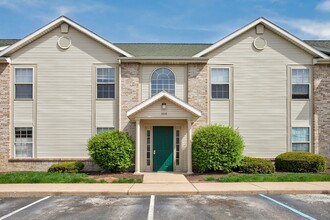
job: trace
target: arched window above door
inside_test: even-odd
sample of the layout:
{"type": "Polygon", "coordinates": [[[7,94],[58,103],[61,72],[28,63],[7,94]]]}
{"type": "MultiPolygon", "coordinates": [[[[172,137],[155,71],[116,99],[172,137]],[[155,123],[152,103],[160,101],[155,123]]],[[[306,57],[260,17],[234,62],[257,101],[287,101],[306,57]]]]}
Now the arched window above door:
{"type": "Polygon", "coordinates": [[[157,68],[153,73],[151,77],[151,96],[153,96],[162,91],[165,91],[171,94],[171,95],[175,95],[175,76],[173,72],[170,69],[166,68],[157,68]]]}

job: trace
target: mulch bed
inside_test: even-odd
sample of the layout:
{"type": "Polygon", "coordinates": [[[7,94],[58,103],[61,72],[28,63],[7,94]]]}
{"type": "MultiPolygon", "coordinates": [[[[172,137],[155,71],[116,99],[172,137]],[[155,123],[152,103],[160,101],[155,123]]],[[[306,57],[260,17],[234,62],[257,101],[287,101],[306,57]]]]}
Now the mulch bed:
{"type": "Polygon", "coordinates": [[[87,174],[89,178],[94,179],[98,181],[102,180],[103,179],[107,181],[109,183],[111,183],[113,180],[122,178],[139,179],[143,179],[143,175],[138,175],[128,172],[113,173],[107,172],[89,172],[85,174],[87,174]]]}

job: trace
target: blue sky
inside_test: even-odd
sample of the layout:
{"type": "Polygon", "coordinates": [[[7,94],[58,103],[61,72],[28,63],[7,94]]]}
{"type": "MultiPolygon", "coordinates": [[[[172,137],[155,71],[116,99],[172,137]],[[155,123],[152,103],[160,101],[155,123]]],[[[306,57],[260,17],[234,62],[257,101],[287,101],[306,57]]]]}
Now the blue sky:
{"type": "Polygon", "coordinates": [[[144,0],[71,0],[0,0],[0,17],[1,21],[0,32],[0,38],[4,39],[11,38],[22,38],[63,14],[101,36],[112,42],[157,42],[168,43],[172,42],[183,43],[212,43],[261,16],[265,17],[302,39],[330,39],[330,0],[144,0]]]}

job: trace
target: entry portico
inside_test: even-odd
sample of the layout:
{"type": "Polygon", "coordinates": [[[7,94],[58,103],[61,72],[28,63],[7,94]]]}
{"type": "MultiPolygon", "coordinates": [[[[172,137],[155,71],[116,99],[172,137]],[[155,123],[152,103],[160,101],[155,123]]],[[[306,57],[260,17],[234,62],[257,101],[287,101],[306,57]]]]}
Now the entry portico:
{"type": "Polygon", "coordinates": [[[135,168],[135,173],[150,171],[156,172],[159,171],[172,171],[192,173],[191,139],[192,135],[191,125],[201,116],[201,112],[187,103],[181,100],[165,91],[162,91],[134,107],[127,112],[127,116],[131,121],[136,122],[136,135],[135,168]]]}

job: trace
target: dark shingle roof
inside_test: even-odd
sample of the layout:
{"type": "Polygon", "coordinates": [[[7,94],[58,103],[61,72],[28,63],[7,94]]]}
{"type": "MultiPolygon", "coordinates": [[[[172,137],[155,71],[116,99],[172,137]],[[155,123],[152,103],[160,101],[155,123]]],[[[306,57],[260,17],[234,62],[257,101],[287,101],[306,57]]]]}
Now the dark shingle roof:
{"type": "Polygon", "coordinates": [[[8,46],[13,44],[20,40],[21,39],[0,39],[0,47],[4,46],[8,46]]]}
{"type": "Polygon", "coordinates": [[[190,44],[170,43],[117,43],[116,46],[120,48],[137,57],[191,57],[194,55],[212,45],[210,44],[190,44]]]}
{"type": "Polygon", "coordinates": [[[328,55],[330,55],[330,40],[304,40],[304,42],[315,48],[320,51],[328,55]]]}

